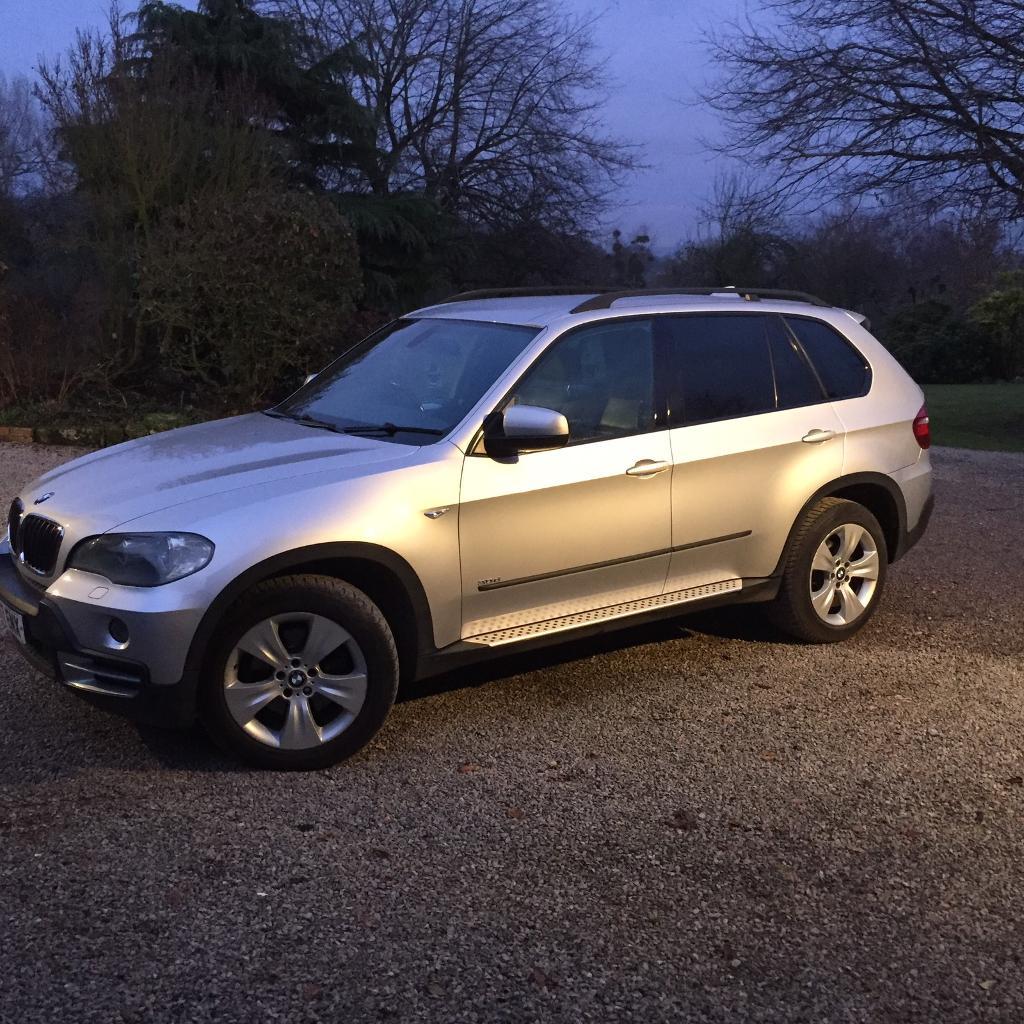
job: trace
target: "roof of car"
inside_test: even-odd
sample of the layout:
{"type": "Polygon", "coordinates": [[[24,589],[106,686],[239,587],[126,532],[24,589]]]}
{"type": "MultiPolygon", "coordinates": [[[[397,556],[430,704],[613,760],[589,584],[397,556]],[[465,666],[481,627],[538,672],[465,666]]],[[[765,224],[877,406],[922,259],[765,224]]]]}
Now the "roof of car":
{"type": "Polygon", "coordinates": [[[718,289],[699,289],[611,291],[579,291],[552,294],[541,291],[535,293],[513,290],[506,292],[470,292],[412,312],[410,317],[485,320],[489,322],[543,327],[576,315],[582,320],[615,314],[677,310],[698,311],[720,311],[735,308],[810,312],[839,311],[820,299],[803,293],[766,290],[722,288],[718,289]]]}
{"type": "Polygon", "coordinates": [[[480,319],[502,323],[544,326],[555,320],[568,316],[573,308],[583,302],[596,297],[594,292],[583,292],[573,295],[553,295],[510,296],[450,301],[419,309],[408,315],[416,317],[437,317],[461,319],[480,319]]]}

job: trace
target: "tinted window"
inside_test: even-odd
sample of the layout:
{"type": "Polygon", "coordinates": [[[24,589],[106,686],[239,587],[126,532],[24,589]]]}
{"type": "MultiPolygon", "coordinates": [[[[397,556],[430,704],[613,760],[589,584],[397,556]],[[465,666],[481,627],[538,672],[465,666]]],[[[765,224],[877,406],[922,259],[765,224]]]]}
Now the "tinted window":
{"type": "MultiPolygon", "coordinates": [[[[427,318],[396,321],[352,348],[276,408],[278,414],[311,418],[342,430],[368,424],[390,423],[444,434],[453,429],[537,334],[538,328],[482,322],[427,318]]],[[[436,436],[398,431],[393,439],[409,444],[436,441],[436,436]]]]}
{"type": "Polygon", "coordinates": [[[775,407],[774,387],[766,331],[766,317],[753,315],[689,315],[668,319],[679,382],[671,401],[674,421],[693,424],[772,411],[775,407]]]}
{"type": "Polygon", "coordinates": [[[771,317],[768,325],[769,343],[774,372],[778,410],[823,403],[825,398],[820,384],[805,355],[780,318],[771,317]]]}
{"type": "Polygon", "coordinates": [[[510,404],[532,405],[559,411],[566,416],[570,429],[570,444],[630,435],[652,430],[654,423],[652,326],[649,320],[611,322],[577,330],[547,350],[517,387],[510,404]]]}
{"type": "Polygon", "coordinates": [[[801,318],[786,318],[786,322],[799,340],[814,365],[830,399],[840,399],[859,396],[867,392],[870,382],[870,371],[863,357],[835,329],[820,321],[801,318]]]}

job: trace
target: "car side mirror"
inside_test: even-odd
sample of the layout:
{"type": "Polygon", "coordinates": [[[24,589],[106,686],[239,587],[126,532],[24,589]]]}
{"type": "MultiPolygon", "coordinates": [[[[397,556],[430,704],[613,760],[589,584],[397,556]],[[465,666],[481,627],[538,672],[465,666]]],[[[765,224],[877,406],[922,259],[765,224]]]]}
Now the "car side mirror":
{"type": "Polygon", "coordinates": [[[484,449],[488,455],[498,458],[512,456],[524,453],[557,449],[567,445],[569,438],[569,425],[564,415],[551,409],[524,405],[513,405],[489,417],[484,428],[484,449]]]}

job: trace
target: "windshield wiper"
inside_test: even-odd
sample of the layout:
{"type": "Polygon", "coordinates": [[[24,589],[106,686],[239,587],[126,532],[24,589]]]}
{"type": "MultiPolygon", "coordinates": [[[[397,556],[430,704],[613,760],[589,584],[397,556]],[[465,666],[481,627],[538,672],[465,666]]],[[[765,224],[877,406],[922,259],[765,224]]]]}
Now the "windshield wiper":
{"type": "Polygon", "coordinates": [[[328,422],[311,417],[303,416],[297,416],[273,410],[263,410],[263,414],[276,418],[284,419],[304,425],[316,428],[329,430],[333,432],[346,432],[341,428],[328,422]]]}
{"type": "Polygon", "coordinates": [[[445,430],[433,428],[414,426],[397,425],[388,421],[378,424],[359,424],[344,427],[311,417],[305,416],[297,416],[272,409],[262,411],[265,415],[285,419],[315,428],[326,429],[334,432],[347,434],[380,433],[392,436],[398,433],[412,433],[436,436],[444,436],[445,430]]]}
{"type": "Polygon", "coordinates": [[[399,425],[389,422],[378,424],[363,424],[347,427],[337,428],[340,432],[356,434],[363,433],[383,433],[393,437],[396,433],[412,433],[436,436],[443,436],[446,432],[440,429],[424,427],[399,425]]]}

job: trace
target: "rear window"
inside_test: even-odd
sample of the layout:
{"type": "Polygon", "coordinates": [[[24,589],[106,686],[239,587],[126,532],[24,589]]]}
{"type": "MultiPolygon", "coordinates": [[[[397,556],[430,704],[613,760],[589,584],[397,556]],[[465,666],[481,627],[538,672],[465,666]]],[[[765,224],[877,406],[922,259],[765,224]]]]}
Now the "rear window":
{"type": "Polygon", "coordinates": [[[838,400],[860,396],[867,393],[871,381],[870,369],[864,357],[834,328],[818,320],[786,316],[786,323],[800,342],[815,368],[829,399],[838,400]]]}

